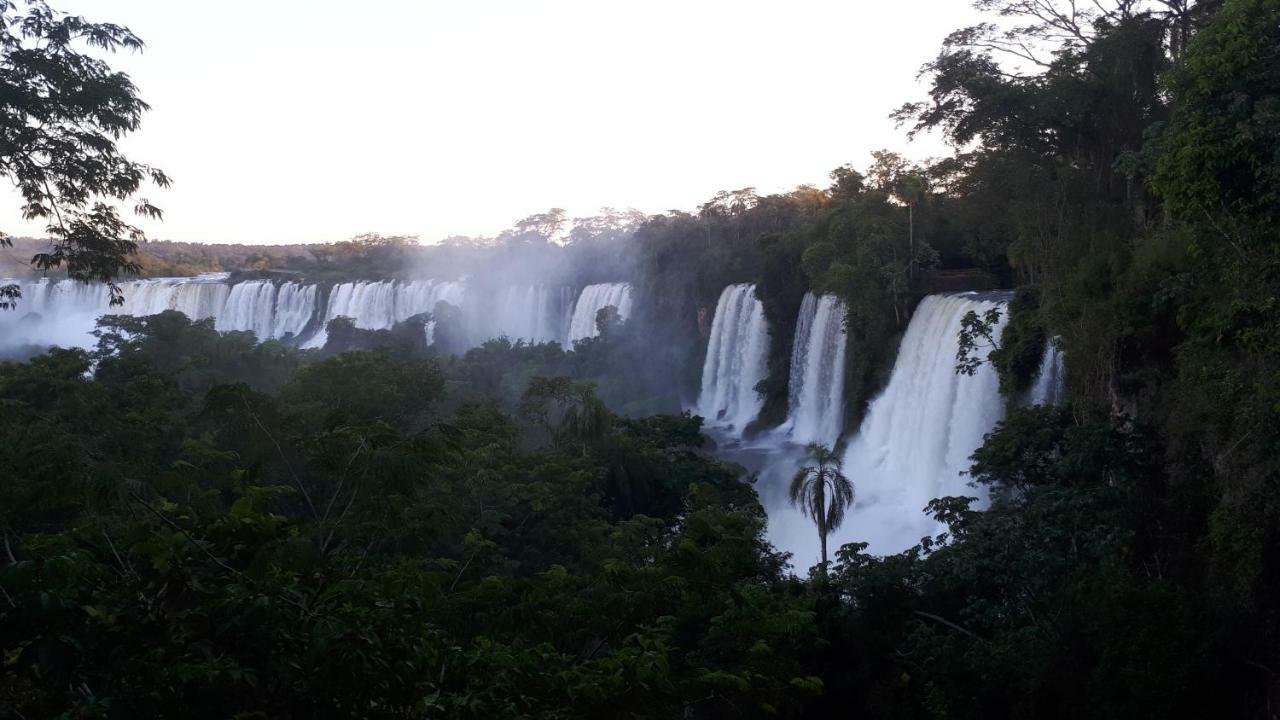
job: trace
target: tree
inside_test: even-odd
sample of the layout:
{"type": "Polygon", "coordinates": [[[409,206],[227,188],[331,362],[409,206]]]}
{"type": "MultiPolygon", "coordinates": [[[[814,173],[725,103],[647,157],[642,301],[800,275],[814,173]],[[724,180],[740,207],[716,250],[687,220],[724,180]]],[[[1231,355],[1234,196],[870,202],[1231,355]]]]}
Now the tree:
{"type": "MultiPolygon", "coordinates": [[[[102,60],[80,51],[85,48],[114,52],[120,49],[140,51],[144,43],[125,26],[95,22],[53,11],[43,0],[0,1],[0,176],[10,180],[23,196],[22,214],[27,220],[46,220],[51,246],[31,259],[40,271],[63,267],[73,280],[107,282],[113,306],[123,303],[123,295],[113,281],[122,274],[139,271],[131,256],[145,237],[141,229],[124,221],[115,205],[132,199],[137,215],[159,219],[163,213],[146,199],[135,196],[146,181],[165,188],[171,181],[161,170],[130,160],[120,153],[116,141],[140,126],[141,116],[148,107],[127,75],[114,71],[102,60]]],[[[21,295],[17,285],[0,286],[0,308],[9,308],[21,295]]],[[[0,234],[0,247],[12,244],[7,236],[0,234]]]]}
{"type": "Polygon", "coordinates": [[[998,305],[988,309],[981,315],[972,310],[966,313],[961,320],[961,328],[958,334],[958,346],[956,356],[956,373],[969,376],[973,376],[986,359],[978,354],[984,347],[996,352],[1001,348],[999,336],[1002,311],[998,305]]]}
{"type": "Polygon", "coordinates": [[[821,547],[821,562],[824,575],[828,565],[827,536],[842,524],[847,509],[852,505],[854,498],[854,488],[852,482],[842,474],[841,460],[834,450],[819,443],[810,443],[806,449],[807,455],[815,464],[802,467],[792,479],[789,489],[789,502],[817,524],[821,547]]]}

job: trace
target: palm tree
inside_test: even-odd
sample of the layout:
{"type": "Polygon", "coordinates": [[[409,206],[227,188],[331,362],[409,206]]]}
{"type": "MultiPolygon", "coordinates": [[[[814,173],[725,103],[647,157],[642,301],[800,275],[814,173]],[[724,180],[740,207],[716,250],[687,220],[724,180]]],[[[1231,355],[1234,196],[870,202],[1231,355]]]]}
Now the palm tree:
{"type": "Polygon", "coordinates": [[[852,482],[841,473],[841,461],[834,450],[819,443],[810,443],[806,449],[807,455],[815,464],[801,468],[792,479],[789,490],[790,503],[816,523],[820,539],[822,568],[825,574],[828,562],[827,543],[828,534],[839,527],[843,521],[847,508],[852,505],[854,498],[854,488],[852,482]]]}

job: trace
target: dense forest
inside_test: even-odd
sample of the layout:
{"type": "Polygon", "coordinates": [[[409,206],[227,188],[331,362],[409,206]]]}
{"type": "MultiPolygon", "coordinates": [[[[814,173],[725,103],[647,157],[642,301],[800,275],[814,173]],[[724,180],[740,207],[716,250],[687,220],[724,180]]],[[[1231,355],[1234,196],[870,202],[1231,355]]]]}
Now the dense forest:
{"type": "MultiPolygon", "coordinates": [[[[371,234],[344,243],[255,251],[151,243],[92,198],[133,199],[143,181],[168,182],[162,172],[121,159],[110,139],[137,128],[142,106],[131,85],[69,49],[67,36],[110,50],[141,45],[126,29],[61,20],[41,4],[3,3],[3,86],[30,89],[43,77],[56,91],[2,96],[0,170],[23,190],[32,218],[70,207],[33,267],[83,280],[214,271],[338,278],[538,274],[577,283],[630,280],[640,301],[627,321],[602,313],[598,335],[567,347],[495,339],[469,349],[427,344],[418,324],[369,331],[335,319],[323,347],[305,350],[174,313],[101,319],[95,349],[56,349],[0,366],[0,717],[725,718],[756,717],[993,718],[1280,717],[1280,502],[1280,312],[1280,0],[978,0],[991,23],[956,30],[923,69],[929,95],[892,113],[913,132],[942,134],[956,152],[919,165],[890,150],[832,172],[830,186],[762,196],[750,188],[721,192],[693,211],[570,218],[554,208],[489,239],[454,238],[435,245],[371,234]],[[801,568],[766,542],[767,519],[749,473],[717,458],[699,417],[681,410],[699,383],[708,311],[727,284],[754,282],[772,338],[757,433],[784,420],[796,313],[807,291],[837,295],[847,306],[846,426],[854,429],[886,378],[917,303],[931,292],[1014,289],[1004,317],[966,319],[966,343],[987,341],[1010,410],[973,456],[970,480],[993,498],[981,511],[970,497],[938,497],[927,508],[947,529],[899,555],[875,556],[861,543],[831,549],[831,563],[801,568]],[[1054,406],[1018,407],[1048,341],[1066,356],[1066,401],[1054,406]],[[88,119],[67,75],[96,79],[85,93],[107,107],[88,119]]],[[[22,306],[14,284],[0,298],[22,306]]]]}

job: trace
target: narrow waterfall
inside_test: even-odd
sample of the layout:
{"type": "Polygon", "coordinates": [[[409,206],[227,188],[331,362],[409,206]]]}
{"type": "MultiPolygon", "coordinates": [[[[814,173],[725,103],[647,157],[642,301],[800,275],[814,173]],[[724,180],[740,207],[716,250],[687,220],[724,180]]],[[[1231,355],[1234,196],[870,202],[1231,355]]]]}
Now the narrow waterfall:
{"type": "Polygon", "coordinates": [[[827,295],[818,298],[806,292],[798,318],[791,358],[787,420],[781,428],[792,441],[801,444],[816,442],[833,447],[839,439],[843,425],[844,403],[844,371],[847,341],[844,323],[846,311],[843,303],[833,296],[827,295]]]}
{"type": "Polygon", "coordinates": [[[977,496],[985,504],[985,490],[970,486],[965,473],[970,465],[969,457],[1003,414],[1004,404],[999,394],[997,373],[985,362],[973,376],[959,375],[955,370],[961,319],[971,310],[979,314],[1006,301],[1000,296],[969,293],[960,295],[930,296],[921,301],[902,341],[888,387],[872,403],[862,427],[848,447],[843,459],[843,472],[855,484],[856,500],[842,527],[831,536],[829,547],[855,541],[869,542],[872,553],[896,553],[939,531],[939,525],[922,511],[931,499],[946,496],[977,496]]]}
{"type": "Polygon", "coordinates": [[[607,306],[612,306],[617,309],[620,317],[624,320],[630,316],[632,303],[632,291],[629,283],[590,284],[582,290],[574,307],[568,333],[568,344],[570,345],[579,340],[596,336],[599,332],[596,324],[597,312],[607,306]]]}
{"type": "Polygon", "coordinates": [[[277,295],[277,288],[271,281],[259,280],[238,283],[232,287],[221,312],[216,315],[215,328],[221,332],[236,331],[252,331],[260,342],[271,339],[273,334],[277,295]]]}
{"type": "Polygon", "coordinates": [[[705,418],[708,424],[722,427],[740,435],[745,427],[758,416],[764,401],[754,388],[767,375],[768,331],[762,304],[756,297],[754,284],[736,284],[725,288],[718,301],[703,369],[700,395],[696,411],[705,418]]]}
{"type": "Polygon", "coordinates": [[[1065,370],[1063,353],[1059,348],[1056,341],[1050,340],[1046,345],[1042,360],[1036,379],[1027,395],[1027,403],[1031,405],[1059,405],[1065,400],[1065,370]]]}

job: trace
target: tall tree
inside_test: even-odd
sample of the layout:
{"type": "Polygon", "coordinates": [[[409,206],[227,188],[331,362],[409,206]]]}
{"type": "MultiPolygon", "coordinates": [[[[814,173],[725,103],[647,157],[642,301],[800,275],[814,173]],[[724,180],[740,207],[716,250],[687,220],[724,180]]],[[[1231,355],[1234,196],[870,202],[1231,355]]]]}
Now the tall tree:
{"type": "MultiPolygon", "coordinates": [[[[171,180],[159,169],[127,159],[115,144],[123,135],[138,129],[147,104],[140,99],[130,78],[85,51],[142,50],[143,42],[127,28],[109,23],[96,23],[52,10],[43,0],[0,0],[0,175],[10,180],[23,196],[22,214],[28,220],[45,220],[51,247],[33,257],[32,264],[42,270],[64,267],[72,279],[108,283],[113,305],[124,301],[114,279],[139,268],[131,257],[145,233],[122,218],[118,205],[131,201],[135,214],[160,219],[162,211],[137,194],[146,181],[165,188],[171,180]]],[[[0,307],[11,307],[21,294],[17,285],[0,287],[0,307]]],[[[0,245],[10,245],[8,237],[0,233],[0,245]]]]}
{"type": "Polygon", "coordinates": [[[842,524],[847,510],[854,501],[854,488],[852,483],[842,472],[842,462],[835,451],[819,443],[810,443],[806,449],[808,457],[813,463],[800,469],[792,479],[789,489],[790,503],[815,522],[820,537],[822,570],[825,575],[828,564],[827,536],[842,524]]]}

